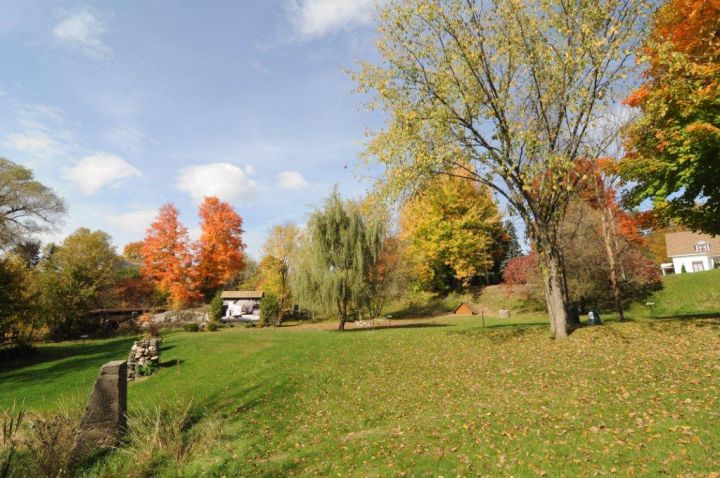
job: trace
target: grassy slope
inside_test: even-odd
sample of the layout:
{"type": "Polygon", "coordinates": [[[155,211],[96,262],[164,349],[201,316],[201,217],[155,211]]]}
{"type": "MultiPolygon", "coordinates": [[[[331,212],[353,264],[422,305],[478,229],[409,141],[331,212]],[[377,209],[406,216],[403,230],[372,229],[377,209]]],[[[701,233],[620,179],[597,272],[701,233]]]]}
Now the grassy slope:
{"type": "MultiPolygon", "coordinates": [[[[407,471],[416,476],[481,474],[527,476],[546,471],[552,476],[576,476],[593,472],[632,469],[647,476],[718,470],[720,430],[717,426],[720,389],[716,364],[720,358],[720,322],[714,319],[625,323],[578,330],[565,344],[551,341],[544,326],[511,327],[490,317],[484,330],[478,317],[438,319],[391,329],[350,331],[341,334],[328,330],[289,328],[278,330],[225,329],[215,333],[190,334],[179,332],[168,334],[160,374],[130,386],[129,403],[130,410],[177,398],[204,404],[208,416],[221,415],[224,431],[209,453],[200,454],[164,473],[240,476],[330,475],[389,476],[407,471]]],[[[58,349],[77,345],[44,346],[41,357],[53,360],[0,373],[0,407],[24,398],[30,408],[48,408],[58,401],[86,394],[101,362],[126,355],[127,343],[119,339],[97,343],[101,349],[77,358],[59,358],[58,349]]],[[[120,453],[109,461],[125,459],[120,453]]]]}
{"type": "Polygon", "coordinates": [[[629,315],[635,317],[673,317],[712,314],[720,315],[720,270],[674,275],[663,277],[663,289],[657,291],[645,300],[632,304],[628,311],[629,315]],[[655,303],[651,306],[647,306],[646,303],[655,303]]]}

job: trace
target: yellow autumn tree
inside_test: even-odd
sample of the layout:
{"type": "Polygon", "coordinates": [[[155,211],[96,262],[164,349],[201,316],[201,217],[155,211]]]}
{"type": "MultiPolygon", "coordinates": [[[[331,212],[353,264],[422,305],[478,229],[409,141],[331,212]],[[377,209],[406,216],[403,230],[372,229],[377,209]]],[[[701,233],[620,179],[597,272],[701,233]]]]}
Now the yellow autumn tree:
{"type": "Polygon", "coordinates": [[[640,43],[653,2],[645,0],[560,1],[482,0],[387,0],[378,4],[378,61],[363,63],[354,76],[360,94],[371,95],[368,107],[381,111],[386,119],[384,128],[371,132],[364,157],[386,168],[377,188],[390,199],[415,191],[429,178],[462,168],[467,176],[501,196],[524,223],[526,237],[539,256],[551,330],[556,338],[565,338],[576,322],[569,313],[569,298],[563,253],[558,240],[558,231],[566,211],[577,190],[578,179],[572,173],[576,159],[602,157],[618,132],[606,118],[630,88],[634,53],[640,43]]]}
{"type": "Polygon", "coordinates": [[[400,238],[403,245],[402,250],[403,260],[413,264],[413,270],[422,284],[436,290],[447,289],[452,282],[465,287],[475,277],[487,273],[493,266],[493,253],[494,237],[501,229],[498,209],[490,192],[487,188],[465,178],[453,176],[437,176],[404,204],[400,216],[400,238]]]}

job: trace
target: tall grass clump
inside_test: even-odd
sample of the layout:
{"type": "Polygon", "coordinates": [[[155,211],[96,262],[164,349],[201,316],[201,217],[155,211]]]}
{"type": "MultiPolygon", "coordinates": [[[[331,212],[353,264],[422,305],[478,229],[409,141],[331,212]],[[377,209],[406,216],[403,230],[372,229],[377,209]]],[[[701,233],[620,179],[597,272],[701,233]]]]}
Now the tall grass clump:
{"type": "Polygon", "coordinates": [[[36,414],[29,417],[29,425],[24,442],[28,452],[29,468],[33,471],[31,475],[40,478],[68,478],[74,476],[75,471],[78,464],[72,455],[80,416],[79,412],[72,411],[66,408],[62,408],[51,414],[36,414]]]}
{"type": "Polygon", "coordinates": [[[4,412],[0,423],[2,426],[0,437],[0,478],[9,478],[16,475],[14,466],[16,454],[18,450],[19,442],[19,431],[25,415],[23,409],[16,411],[14,405],[13,408],[4,412]]]}
{"type": "Polygon", "coordinates": [[[150,476],[168,466],[175,466],[185,463],[194,452],[200,453],[208,447],[213,447],[220,431],[220,421],[204,417],[202,411],[191,401],[176,400],[137,410],[128,414],[128,433],[124,443],[117,451],[112,459],[107,462],[103,475],[116,476],[150,476]]]}

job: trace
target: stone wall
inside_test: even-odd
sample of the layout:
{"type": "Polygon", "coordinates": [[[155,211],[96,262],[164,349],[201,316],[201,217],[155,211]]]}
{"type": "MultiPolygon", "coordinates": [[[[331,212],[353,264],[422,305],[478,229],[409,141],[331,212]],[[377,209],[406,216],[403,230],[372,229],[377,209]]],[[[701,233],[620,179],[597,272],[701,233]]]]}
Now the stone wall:
{"type": "Polygon", "coordinates": [[[181,325],[185,323],[192,322],[201,323],[209,321],[209,314],[207,310],[175,310],[167,311],[162,313],[154,314],[151,319],[151,322],[162,326],[167,325],[181,325]]]}
{"type": "Polygon", "coordinates": [[[139,376],[139,369],[145,367],[151,363],[155,368],[159,368],[160,358],[160,347],[163,340],[159,337],[154,338],[148,338],[136,341],[134,343],[129,354],[127,364],[127,378],[130,382],[139,376]]]}

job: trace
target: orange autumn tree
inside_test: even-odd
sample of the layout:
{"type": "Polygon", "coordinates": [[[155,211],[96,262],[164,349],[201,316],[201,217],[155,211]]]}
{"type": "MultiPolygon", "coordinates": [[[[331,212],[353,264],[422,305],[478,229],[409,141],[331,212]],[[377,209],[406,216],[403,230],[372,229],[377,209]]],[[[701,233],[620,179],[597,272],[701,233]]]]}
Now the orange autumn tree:
{"type": "Polygon", "coordinates": [[[720,144],[720,0],[667,0],[656,12],[653,27],[638,58],[646,68],[642,84],[624,101],[628,105],[639,109],[640,114],[627,130],[627,156],[621,165],[624,179],[632,185],[629,196],[633,204],[640,204],[643,200],[652,199],[655,211],[666,221],[678,222],[692,229],[720,235],[720,177],[717,173],[720,144]]]}
{"type": "Polygon", "coordinates": [[[173,307],[180,308],[191,304],[200,298],[196,284],[195,275],[193,271],[193,260],[187,228],[182,225],[178,217],[179,213],[175,206],[169,203],[162,206],[156,219],[146,231],[146,236],[141,249],[142,261],[141,274],[148,279],[160,290],[168,294],[173,307]]]}
{"type": "Polygon", "coordinates": [[[243,220],[229,204],[212,196],[205,197],[200,206],[199,215],[201,219],[201,238],[195,246],[197,257],[197,279],[200,290],[208,297],[220,286],[226,283],[244,269],[244,251],[245,245],[242,240],[243,228],[243,220]]]}

